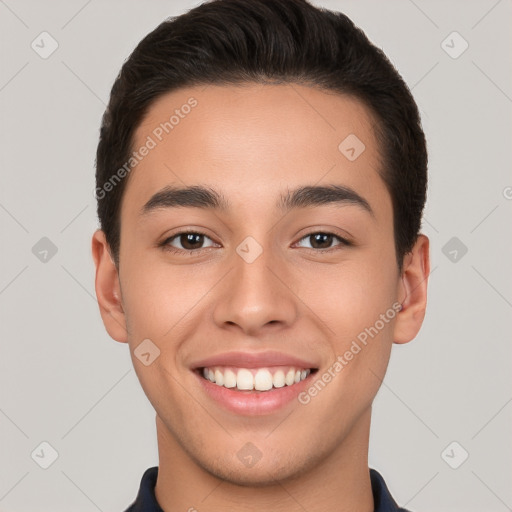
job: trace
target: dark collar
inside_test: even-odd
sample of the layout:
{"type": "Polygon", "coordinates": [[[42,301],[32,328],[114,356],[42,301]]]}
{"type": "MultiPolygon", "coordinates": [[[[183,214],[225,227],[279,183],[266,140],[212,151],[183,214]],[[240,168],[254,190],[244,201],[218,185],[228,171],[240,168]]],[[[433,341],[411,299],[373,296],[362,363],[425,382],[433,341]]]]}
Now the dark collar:
{"type": "MultiPolygon", "coordinates": [[[[141,480],[140,488],[135,502],[124,512],[164,512],[162,508],[157,503],[154,490],[157,478],[158,470],[158,466],[154,466],[146,470],[141,480]]],[[[391,495],[382,476],[375,469],[370,469],[370,475],[373,495],[375,506],[375,512],[408,512],[407,510],[399,507],[394,500],[391,495]]]]}

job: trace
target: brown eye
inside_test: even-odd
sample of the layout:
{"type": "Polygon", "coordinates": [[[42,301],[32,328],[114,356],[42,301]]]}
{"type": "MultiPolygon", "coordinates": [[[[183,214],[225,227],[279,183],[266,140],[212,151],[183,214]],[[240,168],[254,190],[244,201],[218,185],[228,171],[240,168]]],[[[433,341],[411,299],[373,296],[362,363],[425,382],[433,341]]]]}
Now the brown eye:
{"type": "Polygon", "coordinates": [[[309,248],[306,244],[301,246],[303,247],[320,250],[325,250],[332,249],[338,246],[345,246],[352,245],[348,241],[341,237],[332,233],[322,232],[314,232],[316,233],[311,233],[302,238],[298,245],[300,245],[303,240],[309,241],[309,248]],[[333,241],[338,241],[338,243],[333,246],[333,241]]]}
{"type": "Polygon", "coordinates": [[[331,245],[334,237],[330,234],[324,233],[319,233],[308,236],[310,237],[312,247],[318,249],[322,249],[329,248],[331,245]]]}
{"type": "Polygon", "coordinates": [[[188,234],[183,234],[179,236],[179,240],[185,250],[191,250],[200,248],[204,242],[204,235],[197,233],[186,233],[188,234]]]}
{"type": "Polygon", "coordinates": [[[190,231],[192,232],[184,232],[178,233],[167,239],[162,244],[165,249],[176,252],[187,252],[198,251],[205,248],[214,246],[214,242],[209,237],[202,233],[190,231]]]}

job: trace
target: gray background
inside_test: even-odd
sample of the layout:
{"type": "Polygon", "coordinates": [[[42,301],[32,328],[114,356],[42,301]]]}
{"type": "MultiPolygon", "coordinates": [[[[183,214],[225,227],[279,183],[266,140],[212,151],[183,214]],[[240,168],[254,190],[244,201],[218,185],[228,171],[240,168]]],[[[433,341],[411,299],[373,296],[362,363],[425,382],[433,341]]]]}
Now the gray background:
{"type": "MultiPolygon", "coordinates": [[[[126,345],[112,341],[103,328],[95,298],[90,238],[97,225],[94,196],[94,158],[100,121],[113,81],[122,63],[140,39],[165,18],[196,5],[199,1],[56,1],[0,0],[1,67],[0,72],[0,169],[3,177],[0,189],[1,258],[0,275],[1,340],[0,371],[0,512],[123,510],[134,499],[144,469],[158,463],[153,411],[136,380],[126,345]],[[45,60],[30,47],[42,31],[48,31],[60,46],[45,60]],[[59,454],[48,470],[39,465],[51,462],[49,449],[38,446],[46,440],[59,454]],[[41,262],[46,241],[39,242],[45,236],[58,248],[41,262]]],[[[430,188],[423,231],[430,237],[432,266],[427,317],[417,340],[394,348],[388,373],[375,402],[369,464],[383,473],[397,502],[419,512],[512,510],[511,475],[511,425],[512,407],[510,323],[512,303],[511,170],[511,1],[365,1],[322,0],[316,4],[345,12],[387,53],[412,89],[420,108],[430,150],[430,188]],[[470,45],[457,59],[447,54],[462,50],[463,40],[447,36],[456,30],[470,45]]]]}

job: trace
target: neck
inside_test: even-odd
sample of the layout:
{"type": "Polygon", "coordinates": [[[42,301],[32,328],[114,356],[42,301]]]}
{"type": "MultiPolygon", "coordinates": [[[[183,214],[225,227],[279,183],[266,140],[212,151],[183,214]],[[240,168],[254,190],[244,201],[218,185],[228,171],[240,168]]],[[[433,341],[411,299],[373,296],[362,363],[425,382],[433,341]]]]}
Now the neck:
{"type": "Polygon", "coordinates": [[[349,433],[331,453],[328,457],[306,472],[293,477],[263,486],[238,485],[222,479],[207,471],[191,458],[165,426],[158,416],[156,420],[159,455],[159,469],[155,492],[158,503],[167,512],[187,511],[191,512],[235,510],[239,512],[254,512],[264,510],[295,512],[319,512],[335,510],[341,512],[374,512],[374,504],[368,465],[368,449],[371,412],[369,408],[356,422],[349,433]]]}

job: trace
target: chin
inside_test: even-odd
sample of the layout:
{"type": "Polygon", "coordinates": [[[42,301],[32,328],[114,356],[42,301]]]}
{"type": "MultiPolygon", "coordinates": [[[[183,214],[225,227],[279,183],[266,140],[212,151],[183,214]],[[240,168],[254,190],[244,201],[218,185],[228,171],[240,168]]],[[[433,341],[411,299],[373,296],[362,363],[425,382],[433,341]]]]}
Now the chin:
{"type": "Polygon", "coordinates": [[[240,461],[236,454],[229,459],[213,454],[203,460],[196,460],[196,463],[213,476],[234,485],[245,487],[271,487],[288,480],[294,480],[310,470],[316,465],[317,459],[322,457],[314,457],[310,454],[302,454],[298,459],[296,450],[290,449],[290,455],[277,454],[273,450],[270,458],[263,453],[260,460],[250,467],[245,467],[240,461]]]}

